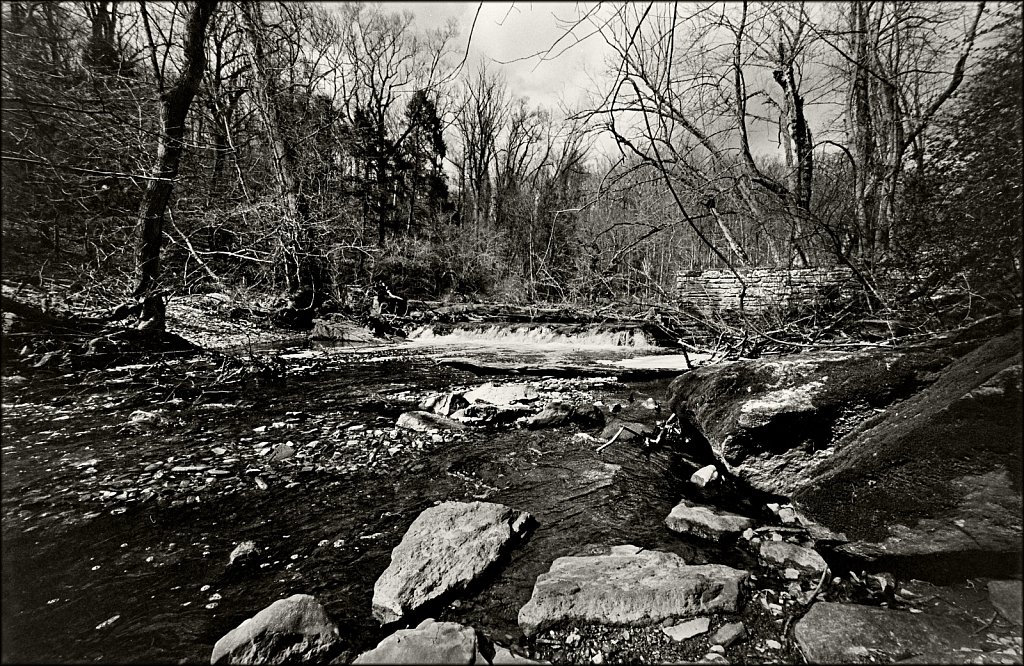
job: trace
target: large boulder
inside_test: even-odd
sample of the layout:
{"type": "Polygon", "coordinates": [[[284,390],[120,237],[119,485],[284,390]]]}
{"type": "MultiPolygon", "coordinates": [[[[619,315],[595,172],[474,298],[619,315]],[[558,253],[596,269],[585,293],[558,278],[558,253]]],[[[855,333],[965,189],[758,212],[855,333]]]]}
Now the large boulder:
{"type": "Polygon", "coordinates": [[[557,558],[552,564],[550,570],[538,577],[530,601],[519,610],[518,621],[524,633],[529,636],[550,627],[573,623],[638,626],[654,625],[670,619],[678,619],[719,612],[737,612],[742,587],[749,573],[723,565],[687,565],[681,557],[672,553],[642,550],[634,546],[617,546],[607,555],[557,558]]]}
{"type": "Polygon", "coordinates": [[[211,664],[300,663],[326,661],[337,645],[339,636],[338,628],[330,621],[321,605],[311,595],[297,594],[275,602],[244,622],[215,643],[211,658],[211,664]]]}
{"type": "Polygon", "coordinates": [[[896,401],[907,397],[934,379],[934,372],[954,360],[948,350],[928,348],[907,352],[889,349],[807,353],[699,367],[680,376],[669,386],[670,405],[686,429],[708,441],[713,452],[728,469],[757,488],[770,493],[787,494],[802,486],[804,470],[817,460],[830,455],[837,440],[859,422],[896,401]]]}
{"type": "Polygon", "coordinates": [[[373,615],[383,623],[390,623],[418,610],[425,605],[464,588],[483,575],[512,546],[525,537],[534,522],[530,514],[499,504],[484,502],[445,502],[424,511],[415,519],[398,546],[393,550],[391,563],[374,584],[373,615]]]}
{"type": "Polygon", "coordinates": [[[943,617],[851,604],[818,602],[794,626],[794,637],[809,663],[886,663],[899,660],[912,655],[926,655],[930,658],[920,663],[966,663],[965,653],[960,648],[982,649],[984,645],[980,638],[972,634],[973,627],[943,617]]]}
{"type": "Polygon", "coordinates": [[[358,656],[352,663],[357,664],[463,664],[468,665],[489,663],[479,651],[477,632],[472,628],[451,622],[437,622],[433,619],[426,619],[413,629],[402,629],[385,638],[374,648],[358,656]]]}
{"type": "Polygon", "coordinates": [[[753,519],[713,507],[696,504],[683,499],[672,510],[665,520],[666,525],[673,531],[685,534],[692,534],[702,538],[716,541],[728,537],[733,537],[753,527],[755,523],[753,519]]]}
{"type": "Polygon", "coordinates": [[[804,484],[792,495],[806,515],[829,528],[846,533],[851,540],[841,550],[863,558],[901,558],[938,567],[933,576],[999,573],[983,570],[987,566],[1017,567],[1022,546],[1021,491],[1022,407],[1021,330],[993,339],[950,365],[932,385],[855,429],[840,441],[833,456],[808,468],[804,484]]]}

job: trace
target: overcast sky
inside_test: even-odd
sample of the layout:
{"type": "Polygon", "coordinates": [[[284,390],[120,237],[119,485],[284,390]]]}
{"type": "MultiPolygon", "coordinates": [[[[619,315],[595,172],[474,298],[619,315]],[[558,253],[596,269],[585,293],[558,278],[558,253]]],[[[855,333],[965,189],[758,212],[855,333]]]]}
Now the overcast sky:
{"type": "MultiPolygon", "coordinates": [[[[504,72],[511,93],[528,97],[532,106],[540,105],[555,111],[563,101],[571,107],[581,108],[592,94],[599,92],[605,87],[595,82],[606,69],[606,61],[611,51],[599,34],[576,42],[575,37],[559,41],[571,23],[594,3],[560,2],[454,2],[383,2],[382,6],[389,11],[410,11],[415,17],[415,26],[420,29],[442,27],[449,18],[455,19],[459,29],[457,49],[465,49],[466,38],[472,33],[469,65],[475,65],[480,56],[489,61],[489,66],[504,72]],[[557,44],[554,57],[539,58],[536,54],[547,51],[557,44]],[[471,31],[478,7],[480,12],[471,31]]],[[[752,121],[748,126],[753,154],[772,154],[781,158],[777,127],[752,121]]],[[[815,135],[820,138],[827,125],[835,127],[830,114],[810,104],[806,110],[815,135]]],[[[608,155],[619,153],[610,135],[604,134],[593,147],[608,155]]],[[[751,110],[756,111],[757,102],[753,101],[751,110]]]]}
{"type": "Polygon", "coordinates": [[[554,108],[562,98],[571,105],[583,99],[593,77],[601,72],[604,64],[604,45],[600,37],[591,38],[573,46],[556,59],[545,61],[527,57],[551,47],[565,31],[559,28],[559,20],[568,21],[576,17],[578,4],[573,2],[405,2],[385,2],[384,7],[396,10],[407,10],[415,15],[417,26],[425,28],[441,27],[450,18],[457,19],[459,30],[459,47],[463,49],[479,6],[480,10],[472,36],[471,59],[481,56],[510,64],[493,66],[504,72],[512,92],[529,98],[533,104],[554,108]]]}

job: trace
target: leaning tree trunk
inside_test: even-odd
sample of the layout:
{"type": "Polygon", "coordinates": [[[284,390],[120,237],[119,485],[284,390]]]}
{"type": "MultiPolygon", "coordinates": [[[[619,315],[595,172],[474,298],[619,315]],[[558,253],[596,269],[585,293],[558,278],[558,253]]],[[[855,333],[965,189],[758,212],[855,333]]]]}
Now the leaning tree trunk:
{"type": "Polygon", "coordinates": [[[163,330],[165,306],[160,286],[160,257],[165,213],[173,188],[184,146],[185,121],[200,83],[205,66],[204,42],[208,23],[218,4],[216,0],[195,3],[188,18],[183,46],[184,60],[182,71],[177,81],[161,93],[161,133],[159,138],[156,163],[152,177],[148,182],[140,210],[141,238],[139,253],[139,283],[133,295],[143,304],[138,328],[163,330]]]}
{"type": "Polygon", "coordinates": [[[309,234],[309,207],[305,196],[301,190],[295,158],[284,136],[282,113],[279,99],[278,82],[268,55],[261,7],[258,3],[247,1],[239,4],[249,38],[259,108],[266,128],[273,156],[274,170],[285,208],[286,226],[281,239],[284,252],[287,286],[293,296],[302,295],[296,307],[306,310],[314,310],[325,300],[329,282],[329,275],[322,258],[313,254],[309,234]]]}

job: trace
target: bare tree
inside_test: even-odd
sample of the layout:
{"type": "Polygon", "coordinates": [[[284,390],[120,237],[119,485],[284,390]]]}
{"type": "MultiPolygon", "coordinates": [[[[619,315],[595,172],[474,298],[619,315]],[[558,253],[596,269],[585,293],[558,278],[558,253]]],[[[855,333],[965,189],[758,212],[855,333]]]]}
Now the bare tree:
{"type": "Polygon", "coordinates": [[[205,37],[210,18],[216,9],[217,2],[196,2],[188,14],[182,47],[183,61],[181,71],[176,80],[165,86],[161,71],[156,72],[160,89],[160,113],[161,131],[157,149],[156,164],[146,189],[139,215],[141,227],[141,241],[139,251],[139,282],[134,294],[143,301],[140,328],[164,329],[164,299],[159,286],[161,249],[164,219],[184,147],[185,123],[194,97],[199,88],[205,66],[205,37]]]}

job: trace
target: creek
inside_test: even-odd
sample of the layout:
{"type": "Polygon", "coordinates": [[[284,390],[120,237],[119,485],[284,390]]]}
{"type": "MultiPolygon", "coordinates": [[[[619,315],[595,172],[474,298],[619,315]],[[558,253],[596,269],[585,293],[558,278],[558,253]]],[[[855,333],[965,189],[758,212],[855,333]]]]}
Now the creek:
{"type": "Polygon", "coordinates": [[[671,445],[645,450],[639,442],[616,442],[600,451],[573,426],[540,430],[485,428],[443,437],[395,430],[395,418],[429,394],[493,382],[531,382],[545,401],[567,396],[621,406],[620,418],[653,422],[667,418],[644,405],[648,398],[663,402],[669,378],[617,382],[612,361],[648,358],[666,351],[649,345],[612,346],[604,342],[488,340],[427,336],[400,345],[362,350],[299,343],[261,351],[288,367],[285,381],[252,383],[236,391],[204,390],[187,381],[189,362],[42,377],[14,386],[5,381],[3,399],[3,660],[9,662],[208,662],[213,643],[241,622],[279,598],[299,592],[313,594],[326,608],[355,652],[370,648],[385,635],[370,613],[373,584],[411,522],[425,508],[446,500],[499,502],[532,513],[540,524],[526,544],[515,549],[495,574],[433,615],[475,626],[503,643],[522,640],[515,617],[530,596],[535,579],[557,557],[625,543],[675,552],[691,563],[717,562],[749,567],[744,551],[689,540],[664,528],[663,519],[687,491],[686,480],[699,464],[671,445]],[[609,368],[607,376],[575,379],[488,378],[436,363],[455,354],[468,359],[570,364],[609,368]],[[253,540],[261,550],[259,564],[244,572],[227,569],[228,555],[239,542],[253,540]],[[131,416],[139,409],[157,414],[157,423],[138,423],[131,416]],[[295,457],[274,461],[274,450],[285,443],[295,457]]]}

